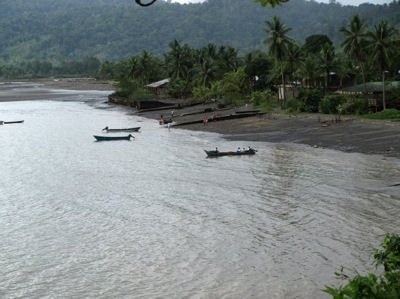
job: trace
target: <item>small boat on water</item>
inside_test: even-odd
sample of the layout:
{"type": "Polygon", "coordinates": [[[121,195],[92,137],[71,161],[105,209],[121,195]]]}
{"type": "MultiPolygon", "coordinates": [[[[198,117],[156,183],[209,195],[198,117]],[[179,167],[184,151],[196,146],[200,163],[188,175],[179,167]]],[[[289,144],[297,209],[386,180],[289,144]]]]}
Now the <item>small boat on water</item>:
{"type": "Polygon", "coordinates": [[[108,126],[106,127],[101,131],[112,132],[110,133],[115,132],[137,132],[139,131],[141,127],[126,128],[116,129],[110,129],[108,126]]]}
{"type": "Polygon", "coordinates": [[[248,150],[238,151],[229,151],[223,152],[216,150],[205,150],[206,153],[208,157],[213,157],[228,156],[232,156],[251,155],[256,155],[254,154],[258,151],[257,150],[250,148],[248,150]]]}
{"type": "Polygon", "coordinates": [[[108,141],[125,140],[130,140],[130,138],[136,138],[130,134],[126,136],[101,136],[93,135],[96,140],[99,141],[108,141]]]}
{"type": "Polygon", "coordinates": [[[12,124],[23,123],[24,121],[25,120],[21,120],[19,121],[3,121],[3,124],[12,124]]]}

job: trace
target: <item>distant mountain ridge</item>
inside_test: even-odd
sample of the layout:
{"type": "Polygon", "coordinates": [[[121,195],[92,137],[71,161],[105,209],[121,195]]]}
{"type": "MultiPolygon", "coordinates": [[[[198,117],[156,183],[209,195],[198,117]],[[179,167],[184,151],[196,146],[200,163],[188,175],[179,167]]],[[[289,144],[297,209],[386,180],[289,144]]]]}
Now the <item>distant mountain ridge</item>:
{"type": "Polygon", "coordinates": [[[230,45],[243,51],[261,47],[266,35],[263,30],[266,21],[276,15],[280,16],[286,25],[294,29],[289,34],[301,43],[310,34],[327,34],[334,42],[339,43],[341,37],[338,31],[339,27],[347,24],[351,16],[358,13],[372,24],[384,18],[399,28],[400,22],[400,1],[382,5],[363,4],[358,7],[344,6],[337,4],[326,4],[302,0],[292,1],[276,9],[264,8],[250,0],[209,0],[203,3],[182,5],[175,3],[160,2],[148,8],[141,8],[128,0],[37,0],[33,1],[17,0],[1,0],[0,5],[0,61],[9,62],[20,62],[28,60],[50,60],[54,61],[78,59],[89,56],[95,56],[103,60],[115,60],[129,57],[145,49],[157,54],[163,54],[168,47],[168,43],[175,39],[195,47],[203,46],[211,42],[218,44],[230,45]]]}

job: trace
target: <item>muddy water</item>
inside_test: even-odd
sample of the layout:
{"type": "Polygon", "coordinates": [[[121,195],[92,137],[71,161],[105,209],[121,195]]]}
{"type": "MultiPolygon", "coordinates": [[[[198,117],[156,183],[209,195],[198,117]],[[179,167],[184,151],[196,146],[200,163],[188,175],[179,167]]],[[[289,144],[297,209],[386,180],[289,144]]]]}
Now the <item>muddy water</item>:
{"type": "Polygon", "coordinates": [[[290,144],[248,143],[227,141],[214,134],[160,128],[155,121],[140,118],[121,109],[104,105],[105,93],[77,92],[58,97],[58,101],[37,101],[0,103],[0,120],[25,120],[25,124],[0,126],[0,297],[57,298],[106,298],[110,297],[143,298],[161,297],[166,298],[194,297],[201,298],[321,298],[323,285],[338,283],[333,275],[342,265],[364,271],[373,269],[371,257],[372,249],[378,246],[385,232],[399,232],[400,190],[387,185],[398,183],[400,175],[400,160],[323,150],[290,144]],[[95,142],[92,135],[101,133],[101,129],[107,125],[111,128],[141,126],[143,132],[135,134],[135,141],[95,142]],[[206,159],[203,150],[217,146],[222,150],[248,146],[255,146],[259,152],[253,157],[229,157],[206,159]]]}

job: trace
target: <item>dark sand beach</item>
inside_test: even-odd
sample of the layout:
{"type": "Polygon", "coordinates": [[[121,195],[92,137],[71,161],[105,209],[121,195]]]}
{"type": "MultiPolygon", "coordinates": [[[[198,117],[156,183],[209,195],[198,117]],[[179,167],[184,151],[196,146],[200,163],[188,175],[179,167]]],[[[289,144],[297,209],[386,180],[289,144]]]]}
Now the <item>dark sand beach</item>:
{"type": "MultiPolygon", "coordinates": [[[[252,141],[260,141],[284,143],[294,143],[305,144],[313,147],[328,148],[348,152],[356,152],[368,154],[376,154],[400,158],[400,122],[363,119],[357,116],[346,116],[336,123],[334,115],[316,114],[301,114],[295,115],[273,114],[264,114],[252,117],[221,121],[211,121],[204,125],[200,123],[177,127],[183,129],[221,133],[226,139],[247,141],[245,145],[252,141]]],[[[0,94],[0,101],[8,101],[42,99],[53,98],[64,95],[52,93],[51,90],[96,90],[100,91],[115,90],[114,86],[108,82],[91,79],[64,79],[13,80],[11,81],[30,82],[43,88],[33,88],[15,96],[5,95],[0,94]]],[[[200,120],[204,117],[211,118],[214,114],[218,116],[235,114],[236,108],[214,112],[191,114],[209,108],[216,108],[212,103],[208,105],[200,105],[178,109],[169,109],[137,113],[141,116],[157,120],[163,115],[165,120],[170,118],[173,110],[173,119],[175,123],[200,120]]]]}
{"type": "MultiPolygon", "coordinates": [[[[179,126],[180,129],[184,129],[213,132],[223,134],[225,138],[232,140],[276,142],[281,143],[296,143],[309,145],[313,147],[328,148],[348,152],[356,152],[368,154],[376,154],[400,158],[400,122],[364,119],[357,116],[343,116],[340,121],[336,121],[334,115],[316,114],[302,114],[294,115],[276,114],[270,113],[247,118],[219,121],[209,121],[205,126],[201,123],[179,126]]],[[[181,109],[174,111],[174,121],[178,123],[195,120],[199,120],[203,117],[211,118],[214,113],[218,116],[234,114],[237,109],[233,109],[185,116],[180,115],[211,108],[207,106],[198,106],[181,109]]],[[[162,115],[167,119],[170,117],[172,109],[140,113],[141,116],[157,119],[162,115]]]]}

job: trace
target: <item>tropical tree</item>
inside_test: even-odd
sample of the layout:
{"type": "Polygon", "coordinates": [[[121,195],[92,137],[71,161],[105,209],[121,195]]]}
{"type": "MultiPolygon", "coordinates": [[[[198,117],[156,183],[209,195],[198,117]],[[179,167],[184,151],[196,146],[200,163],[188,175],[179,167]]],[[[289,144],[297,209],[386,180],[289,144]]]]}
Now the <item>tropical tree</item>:
{"type": "Polygon", "coordinates": [[[161,61],[156,57],[144,50],[140,56],[133,56],[128,59],[128,64],[129,72],[128,77],[139,81],[142,83],[147,84],[151,81],[158,80],[162,72],[161,69],[161,61]]]}
{"type": "Polygon", "coordinates": [[[344,87],[343,86],[343,80],[352,76],[353,74],[353,69],[351,60],[348,58],[342,53],[337,59],[337,63],[335,72],[340,81],[339,84],[340,88],[344,87]]]}
{"type": "Polygon", "coordinates": [[[300,47],[294,42],[289,44],[287,50],[287,60],[286,58],[288,72],[291,80],[293,81],[295,78],[295,72],[300,64],[302,60],[302,52],[300,47]]]}
{"type": "Polygon", "coordinates": [[[169,52],[165,54],[165,60],[170,76],[174,79],[187,79],[189,72],[193,65],[193,60],[191,56],[191,49],[187,45],[181,46],[177,40],[175,40],[169,44],[170,50],[169,52]]]}
{"type": "Polygon", "coordinates": [[[364,62],[366,57],[365,48],[367,32],[367,26],[366,22],[360,19],[358,15],[354,15],[351,20],[349,24],[348,28],[342,27],[338,30],[344,35],[344,40],[341,44],[345,53],[354,61],[359,65],[361,70],[364,87],[364,91],[366,91],[366,87],[365,70],[364,62]]]}
{"type": "Polygon", "coordinates": [[[273,65],[271,60],[266,53],[255,51],[256,52],[251,52],[246,55],[244,60],[245,70],[246,73],[251,80],[254,89],[258,90],[262,90],[267,87],[268,77],[268,72],[272,69],[273,65]]]}
{"type": "Polygon", "coordinates": [[[236,49],[235,49],[231,47],[220,46],[218,50],[218,54],[217,55],[221,71],[224,73],[228,72],[235,71],[238,69],[239,65],[238,53],[237,53],[236,49]]]}
{"type": "Polygon", "coordinates": [[[335,55],[335,50],[333,46],[327,43],[323,46],[323,47],[318,56],[319,64],[319,66],[324,75],[325,86],[325,90],[328,88],[329,80],[331,72],[336,68],[337,64],[336,58],[335,55]]]}
{"type": "Polygon", "coordinates": [[[306,53],[310,54],[318,54],[321,50],[324,44],[328,43],[332,45],[333,45],[333,43],[329,38],[327,35],[319,34],[314,34],[316,35],[311,35],[307,37],[306,36],[305,42],[302,48],[306,53]]]}
{"type": "Polygon", "coordinates": [[[286,34],[292,29],[287,27],[280,21],[279,17],[274,16],[272,22],[266,21],[267,28],[265,30],[269,37],[264,41],[269,47],[269,54],[275,58],[279,62],[281,71],[281,76],[283,88],[283,99],[282,106],[285,107],[286,105],[285,79],[284,72],[284,67],[283,63],[287,55],[288,45],[294,41],[286,34]]]}
{"type": "Polygon", "coordinates": [[[253,0],[254,2],[258,2],[263,6],[272,5],[270,6],[275,7],[277,5],[281,5],[279,4],[287,2],[290,0],[253,0]]]}
{"type": "Polygon", "coordinates": [[[200,61],[195,68],[196,75],[195,76],[203,87],[208,87],[210,83],[210,81],[215,79],[217,69],[214,63],[210,58],[206,56],[201,58],[200,61]]]}
{"type": "Polygon", "coordinates": [[[307,87],[311,87],[315,86],[316,79],[319,77],[319,73],[317,60],[315,56],[311,55],[308,55],[301,63],[298,71],[300,76],[301,76],[307,87]]]}
{"type": "Polygon", "coordinates": [[[390,26],[388,22],[384,20],[379,23],[380,24],[374,26],[373,30],[367,34],[368,40],[368,48],[371,52],[372,60],[378,68],[382,75],[382,94],[383,109],[386,109],[385,90],[385,73],[388,69],[390,65],[391,61],[391,57],[397,46],[399,42],[397,38],[397,30],[390,26]]]}

